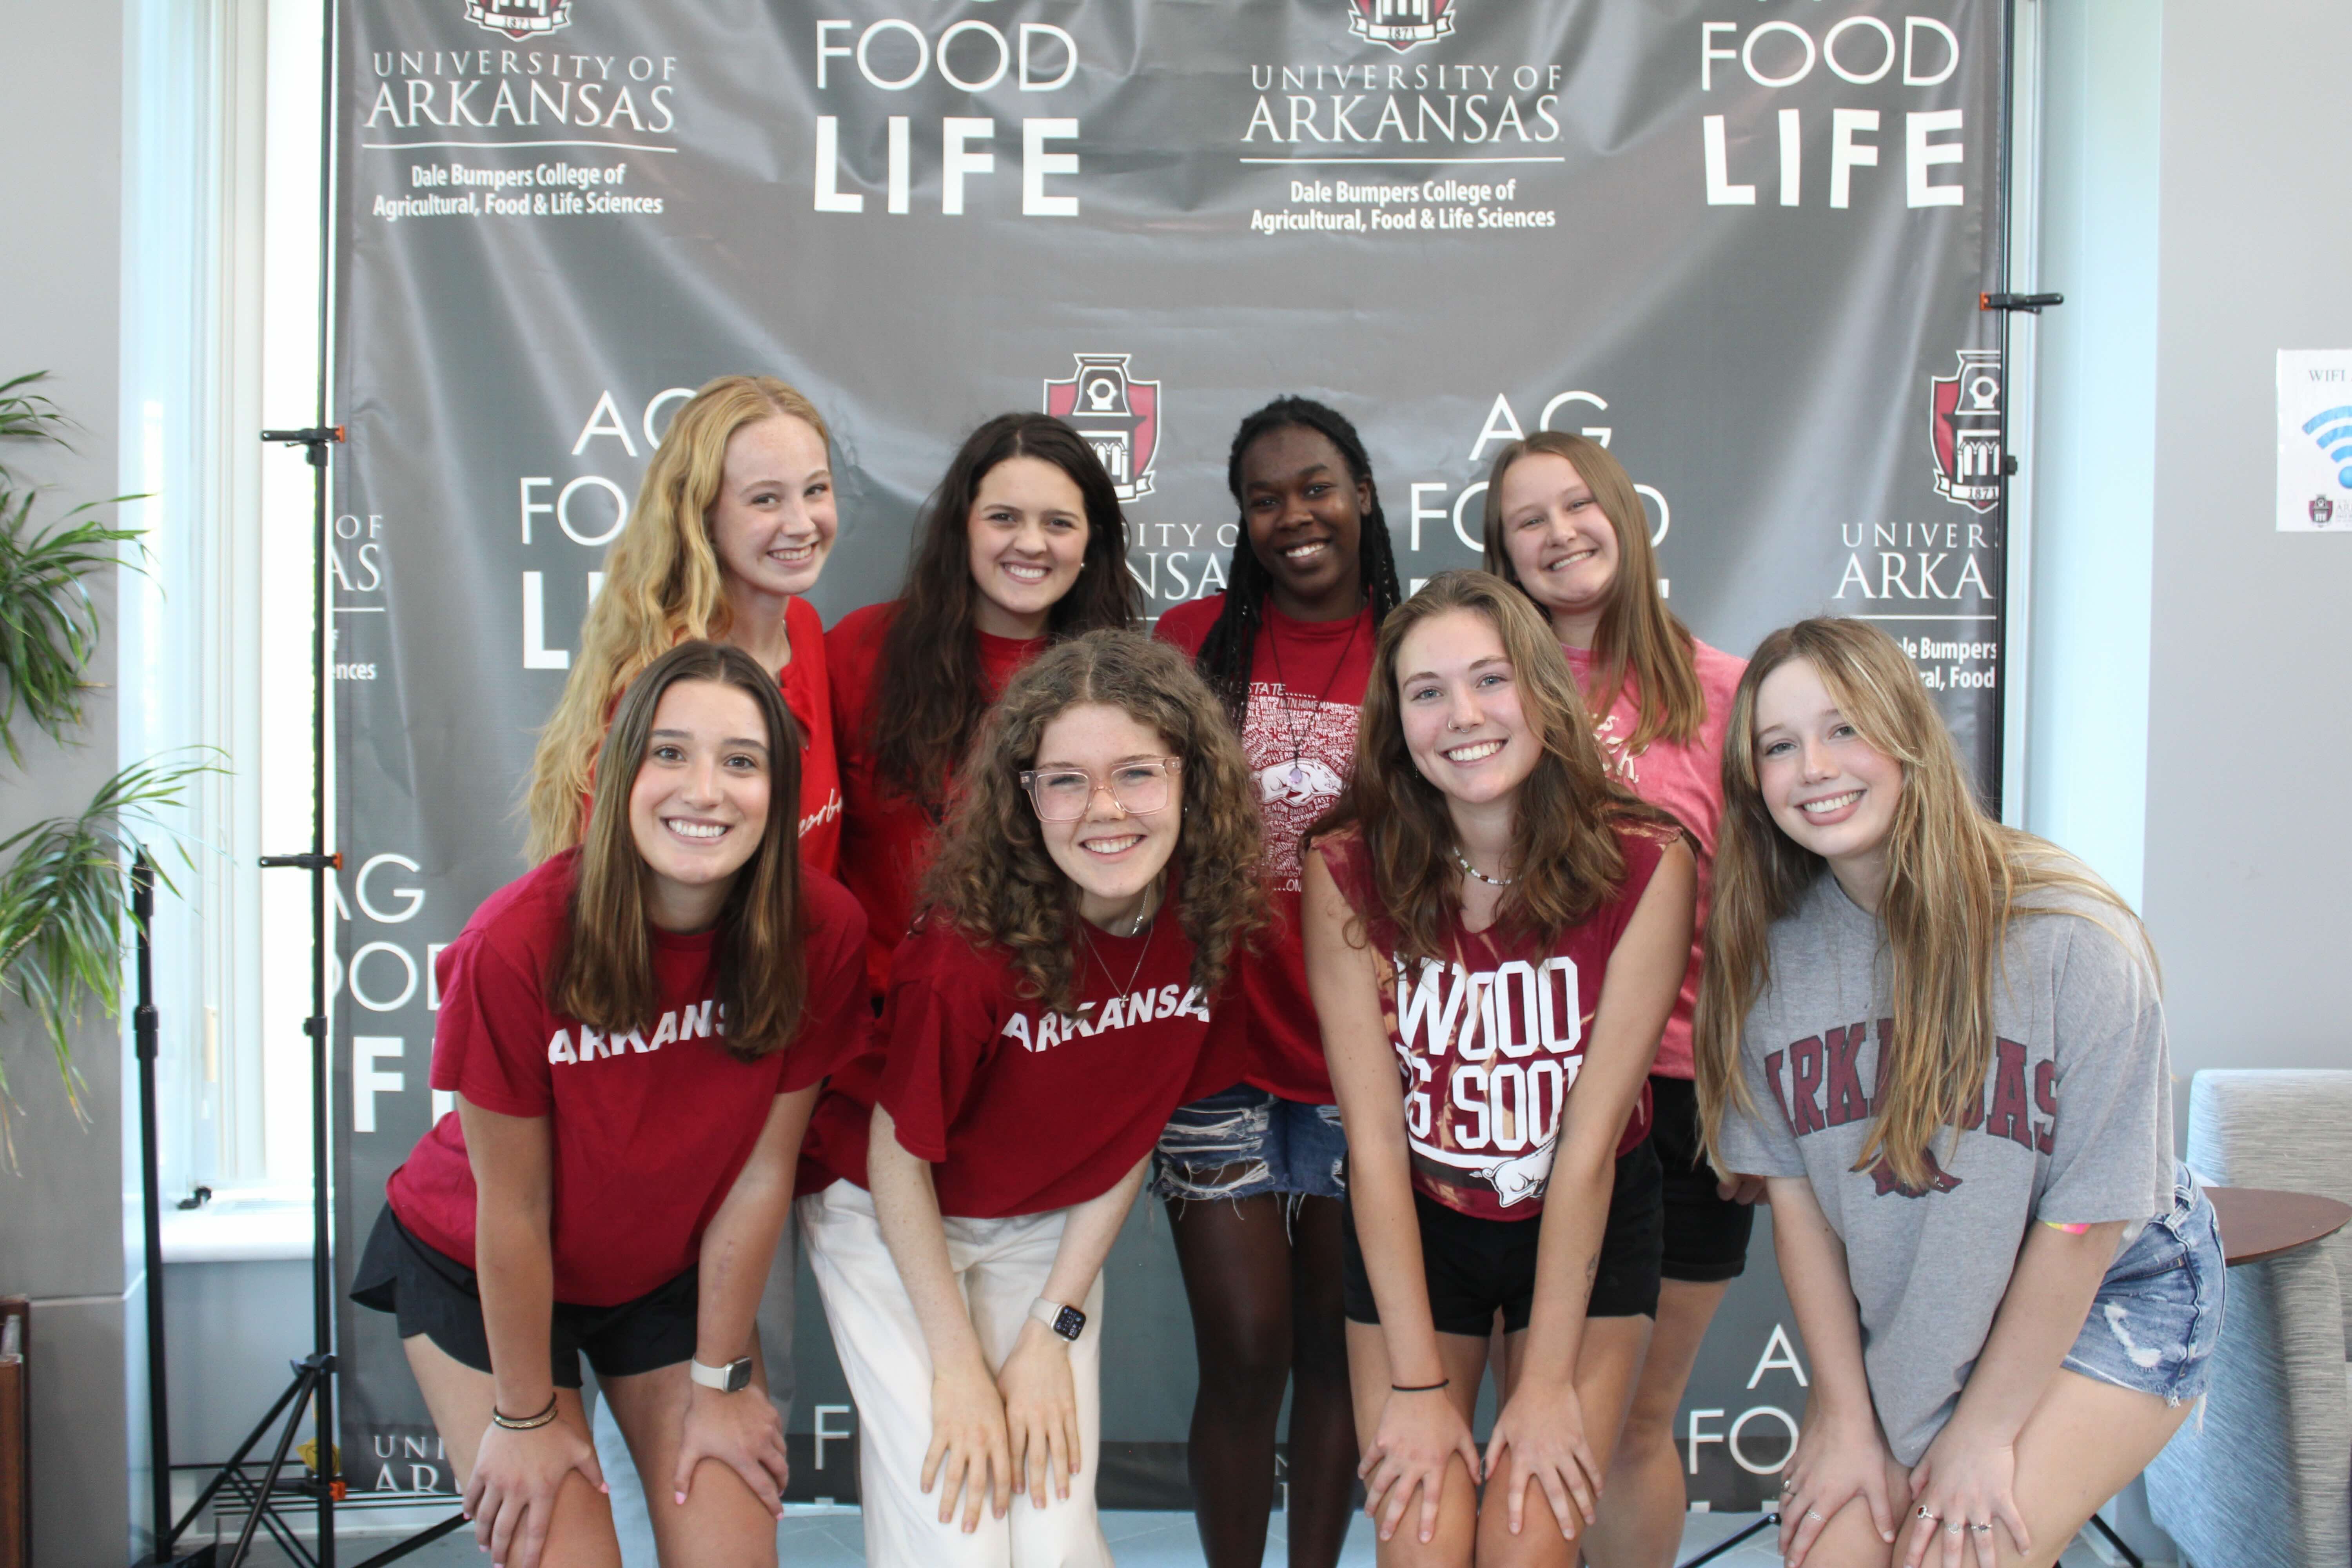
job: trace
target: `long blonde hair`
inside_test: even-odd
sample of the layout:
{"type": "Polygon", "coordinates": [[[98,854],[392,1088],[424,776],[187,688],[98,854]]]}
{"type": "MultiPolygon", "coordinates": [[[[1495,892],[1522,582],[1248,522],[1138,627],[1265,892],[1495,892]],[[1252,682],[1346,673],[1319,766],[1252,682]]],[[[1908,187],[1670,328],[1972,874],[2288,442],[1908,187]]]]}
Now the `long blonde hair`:
{"type": "Polygon", "coordinates": [[[1570,671],[1539,612],[1526,596],[1488,573],[1459,569],[1441,572],[1386,617],[1377,641],[1350,779],[1336,804],[1305,835],[1308,845],[1350,826],[1360,831],[1382,910],[1408,959],[1431,958],[1445,953],[1461,920],[1454,825],[1444,795],[1421,773],[1407,750],[1400,707],[1398,664],[1402,642],[1414,628],[1449,612],[1475,613],[1493,626],[1511,665],[1523,717],[1541,749],[1533,770],[1518,788],[1508,862],[1513,879],[1496,914],[1502,927],[1548,945],[1611,897],[1626,877],[1620,831],[1644,830],[1667,837],[1677,830],[1670,816],[1631,794],[1611,776],[1570,671]]]}
{"type": "Polygon", "coordinates": [[[1573,466],[1616,535],[1619,566],[1595,632],[1584,697],[1597,716],[1610,712],[1630,676],[1638,695],[1638,714],[1627,748],[1637,753],[1657,739],[1685,743],[1698,733],[1706,718],[1706,699],[1696,673],[1692,634],[1667,607],[1658,590],[1656,559],[1642,500],[1625,469],[1607,449],[1584,437],[1545,429],[1507,446],[1491,465],[1485,501],[1483,539],[1485,569],[1526,592],[1508,556],[1501,499],[1505,474],[1519,459],[1538,452],[1561,457],[1573,466]]]}
{"type": "Polygon", "coordinates": [[[1865,744],[1901,764],[1903,776],[1887,847],[1887,876],[1877,913],[1891,972],[1892,1034],[1883,1045],[1874,1098],[1876,1117],[1854,1168],[1866,1169],[1883,1154],[1905,1185],[1924,1188],[1930,1179],[1929,1145],[1941,1131],[1975,1123],[1994,1046],[1994,987],[2009,921],[2046,903],[2030,895],[2063,889],[2112,909],[2126,946],[2148,952],[2139,920],[2107,886],[2053,844],[1996,821],[1979,807],[1947,729],[1909,660],[1885,634],[1857,619],[1815,618],[1770,633],[1758,647],[1734,695],[1723,754],[1725,798],[1693,1037],[1696,1083],[1705,1141],[1715,1159],[1726,1104],[1756,1112],[1740,1062],[1742,1028],[1751,1006],[1769,984],[1769,931],[1827,870],[1825,860],[1790,839],[1773,821],[1761,792],[1756,760],[1756,700],[1762,681],[1791,659],[1811,662],[1841,715],[1865,744]]]}
{"type": "Polygon", "coordinates": [[[1165,809],[1181,812],[1181,833],[1173,861],[1181,881],[1171,893],[1195,953],[1191,980],[1206,994],[1219,989],[1241,947],[1264,923],[1265,897],[1258,866],[1261,829],[1254,781],[1224,708],[1186,658],[1172,646],[1139,631],[1105,628],[1085,633],[1047,649],[1014,677],[985,719],[958,776],[960,788],[925,886],[924,902],[976,941],[993,943],[1009,952],[1024,993],[1065,1014],[1073,1010],[1079,987],[1080,921],[1074,886],[1051,858],[1020,772],[1034,765],[1044,732],[1055,718],[1079,704],[1106,704],[1160,735],[1181,761],[1181,791],[1165,809]]]}
{"type": "Polygon", "coordinates": [[[727,444],[737,430],[772,417],[787,415],[808,423],[831,452],[829,430],[815,406],[795,388],[772,377],[726,374],[705,384],[674,417],[643,478],[628,522],[604,559],[604,584],[586,615],[581,651],[552,716],[541,734],[529,786],[527,858],[535,865],[580,841],[583,802],[613,704],[636,674],[681,640],[725,640],[732,619],[722,570],[706,519],[721,489],[727,444]]]}

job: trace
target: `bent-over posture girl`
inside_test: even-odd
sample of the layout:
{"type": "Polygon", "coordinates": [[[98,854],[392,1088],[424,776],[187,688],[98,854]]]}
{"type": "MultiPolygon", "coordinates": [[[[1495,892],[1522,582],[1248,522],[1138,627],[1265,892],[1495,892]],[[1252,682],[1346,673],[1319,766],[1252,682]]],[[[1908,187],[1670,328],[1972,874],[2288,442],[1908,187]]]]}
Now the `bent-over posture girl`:
{"type": "Polygon", "coordinates": [[[1662,1279],[1656,1322],[1610,1478],[1611,1500],[1592,1529],[1589,1554],[1610,1568],[1671,1568],[1687,1515],[1684,1467],[1675,1441],[1675,1419],[1709,1322],[1745,1262],[1761,1179],[1739,1175],[1719,1183],[1701,1147],[1691,1061],[1691,1028],[1704,953],[1701,941],[1723,800],[1721,754],[1731,697],[1745,663],[1696,639],[1665,605],[1643,505],[1633,481],[1610,450],[1583,437],[1541,430],[1502,449],[1491,466],[1485,511],[1485,567],[1520,587],[1548,618],[1595,721],[1595,733],[1613,778],[1643,799],[1674,814],[1696,858],[1696,910],[1692,951],[1649,1078],[1664,1199],[1662,1279]]]}
{"type": "Polygon", "coordinates": [[[1215,1007],[1210,1046],[1231,1068],[1211,1094],[1179,1109],[1159,1145],[1155,1193],[1166,1201],[1191,1310],[1199,1375],[1187,1454],[1198,1527],[1209,1568],[1256,1568],[1263,1562],[1276,1476],[1276,1438],[1286,1385],[1291,1394],[1284,1516],[1290,1568],[1331,1568],[1344,1545],[1357,1458],[1339,1287],[1340,1203],[1346,1147],[1307,988],[1299,928],[1301,835],[1338,800],[1350,769],[1379,625],[1402,596],[1370,461],[1350,421],[1320,403],[1286,396],[1247,416],[1232,442],[1227,481],[1240,513],[1228,590],[1166,611],[1156,633],[1188,652],[1235,719],[1266,828],[1261,859],[1273,916],[1268,938],[1236,960],[1234,978],[1215,1007]]]}
{"type": "Polygon", "coordinates": [[[430,1082],[457,1099],[396,1173],[355,1275],[354,1300],[395,1315],[411,1367],[461,1480],[478,1540],[502,1568],[620,1563],[612,1517],[578,1391],[586,1355],[644,1478],[664,1563],[772,1563],[785,1468],[782,1426],[754,1363],[753,1314],[793,1192],[794,1163],[822,1076],[867,1026],[859,965],[863,917],[845,889],[803,867],[794,847],[800,742],[770,672],[739,648],[695,641],[656,658],[624,694],[600,758],[587,837],[488,899],[437,962],[441,996],[430,1082]]]}
{"type": "Polygon", "coordinates": [[[1780,1268],[1813,1365],[1811,1400],[1784,1484],[1782,1548],[1790,1564],[2047,1564],[2168,1439],[2204,1385],[2222,1310],[2223,1262],[2211,1206],[2173,1158],[2168,1054],[2153,959],[2137,917],[2091,872],[2053,846],[1985,816],[1912,664],[1885,635],[1856,620],[1808,620],[1766,637],[1738,688],[1725,754],[1727,805],[1696,1040],[1701,1107],[1717,1164],[1768,1177],[1780,1268]]]}
{"type": "Polygon", "coordinates": [[[966,437],[925,509],[899,596],[845,615],[827,635],[834,720],[840,739],[845,795],[842,876],[869,914],[869,979],[878,1000],[887,981],[891,952],[908,931],[935,828],[948,809],[959,768],[986,711],[1011,676],[1055,639],[1130,624],[1139,612],[1140,590],[1126,569],[1126,525],[1115,489],[1093,452],[1069,426],[1045,415],[1014,413],[992,418],[966,437]]]}
{"type": "Polygon", "coordinates": [[[1137,632],[1100,631],[1056,646],[1012,679],[967,761],[928,885],[929,912],[896,952],[877,1049],[840,1074],[820,1110],[816,1161],[839,1179],[800,1205],[800,1218],[842,1362],[857,1403],[866,1556],[874,1563],[1073,1568],[1109,1563],[1093,1500],[1099,1432],[1102,1265],[1138,1191],[1151,1148],[1173,1107],[1195,1093],[1213,996],[1260,910],[1257,822],[1240,752],[1221,708],[1180,653],[1137,632]]]}
{"type": "Polygon", "coordinates": [[[1558,645],[1522,594],[1485,572],[1436,576],[1382,627],[1350,786],[1310,842],[1305,893],[1307,969],[1351,1152],[1344,1286],[1361,1464],[1383,1563],[1571,1563],[1596,1505],[1659,1300],[1660,1176],[1642,1107],[1645,1079],[1687,956],[1695,872],[1672,820],[1612,784],[1558,645]],[[1506,1328],[1498,1418],[1482,1461],[1469,1424],[1498,1311],[1506,1328]]]}

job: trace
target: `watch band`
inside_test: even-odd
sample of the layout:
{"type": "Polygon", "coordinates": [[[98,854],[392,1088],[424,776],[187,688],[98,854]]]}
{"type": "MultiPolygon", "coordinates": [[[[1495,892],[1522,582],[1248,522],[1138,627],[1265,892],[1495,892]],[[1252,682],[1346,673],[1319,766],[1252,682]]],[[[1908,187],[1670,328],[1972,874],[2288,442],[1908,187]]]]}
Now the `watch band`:
{"type": "Polygon", "coordinates": [[[715,1367],[689,1359],[689,1379],[696,1384],[727,1394],[738,1393],[751,1384],[752,1359],[746,1355],[722,1366],[715,1367]]]}
{"type": "Polygon", "coordinates": [[[1087,1321],[1087,1314],[1079,1309],[1056,1302],[1041,1296],[1031,1305],[1029,1316],[1066,1341],[1075,1342],[1081,1337],[1087,1321]]]}

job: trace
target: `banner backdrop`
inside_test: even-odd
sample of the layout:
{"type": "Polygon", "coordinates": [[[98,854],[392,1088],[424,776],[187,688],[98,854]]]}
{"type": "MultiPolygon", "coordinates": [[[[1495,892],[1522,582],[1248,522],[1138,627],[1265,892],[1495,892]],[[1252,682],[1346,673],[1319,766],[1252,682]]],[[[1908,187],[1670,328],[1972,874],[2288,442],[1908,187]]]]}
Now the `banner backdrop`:
{"type": "MultiPolygon", "coordinates": [[[[1978,290],[2000,287],[2001,6],[1994,0],[1787,5],[1710,0],[348,0],[341,10],[338,367],[344,422],[334,561],[343,816],[339,1196],[345,1279],[393,1169],[442,1107],[426,1087],[436,955],[484,896],[521,871],[519,787],[640,473],[676,405],[716,373],[773,373],[808,392],[834,426],[842,536],[813,601],[827,619],[896,592],[916,510],[965,431],[1005,408],[1050,409],[1087,432],[1128,501],[1134,572],[1158,610],[1223,587],[1237,516],[1222,481],[1230,434],[1244,413],[1284,392],[1325,398],[1360,424],[1407,578],[1476,562],[1486,463],[1503,441],[1545,426],[1607,442],[1643,487],[1669,603],[1706,641],[1742,653],[1772,626],[1820,610],[1874,617],[1906,643],[1989,791],[1999,777],[2003,364],[1978,290]]],[[[1139,1209],[1113,1264],[1104,1492],[1113,1505],[1180,1506],[1192,1351],[1163,1220],[1139,1209]]],[[[1716,1329],[1679,1430],[1698,1499],[1752,1507],[1786,1455],[1804,1380],[1761,1233],[1756,1263],[1716,1329]]],[[[452,1479],[384,1317],[343,1315],[345,1471],[355,1491],[449,1490],[452,1479]]],[[[794,1496],[854,1496],[853,1426],[814,1304],[804,1304],[794,1496]]]]}

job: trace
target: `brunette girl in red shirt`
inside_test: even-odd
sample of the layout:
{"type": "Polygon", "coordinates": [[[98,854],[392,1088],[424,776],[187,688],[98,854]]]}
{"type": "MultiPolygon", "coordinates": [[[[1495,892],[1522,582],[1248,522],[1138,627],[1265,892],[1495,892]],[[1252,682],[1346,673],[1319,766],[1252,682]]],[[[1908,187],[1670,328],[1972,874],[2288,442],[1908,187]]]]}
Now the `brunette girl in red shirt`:
{"type": "Polygon", "coordinates": [[[354,1299],[395,1316],[414,1374],[460,1478],[478,1541],[503,1568],[620,1563],[611,1510],[578,1390],[585,1354],[646,1481],[663,1560],[772,1563],[785,1468],[782,1426],[756,1366],[753,1315],[791,1198],[797,1152],[823,1077],[863,1036],[862,914],[844,889],[802,865],[795,845],[800,740],[769,670],[739,648],[694,641],[658,657],[625,692],[599,760],[595,802],[584,840],[492,896],[437,961],[440,998],[430,1083],[457,1100],[397,1172],[355,1275],[354,1299]]]}
{"type": "Polygon", "coordinates": [[[1180,1109],[1160,1142],[1155,1193],[1166,1201],[1191,1307],[1199,1376],[1187,1453],[1200,1533],[1210,1568],[1257,1568],[1264,1556],[1275,1476],[1277,1422],[1286,1385],[1291,1392],[1286,1521],[1291,1568],[1331,1568],[1344,1543],[1357,1457],[1339,1289],[1341,1167],[1346,1151],[1307,983],[1298,924],[1301,834],[1337,801],[1353,762],[1359,715],[1381,622],[1402,596],[1369,457],[1351,422],[1319,402],[1286,396],[1247,416],[1232,442],[1227,482],[1241,514],[1226,593],[1179,605],[1161,616],[1157,633],[1192,656],[1239,729],[1266,826],[1262,865],[1274,911],[1269,938],[1241,959],[1211,1032],[1229,1070],[1208,1096],[1180,1109]]]}
{"type": "Polygon", "coordinates": [[[1102,1268],[1169,1112],[1199,1089],[1211,1003],[1261,911],[1257,822],[1241,753],[1222,708],[1180,653],[1137,632],[1097,631],[1053,647],[1012,679],[973,748],[928,883],[929,912],[897,951],[877,1049],[837,1076],[812,1134],[818,1162],[840,1179],[799,1204],[799,1220],[859,1415],[859,1459],[867,1561],[933,1568],[1108,1568],[1093,1496],[1099,1439],[1102,1268]]]}
{"type": "Polygon", "coordinates": [[[887,980],[890,954],[908,930],[932,835],[948,806],[956,768],[1005,680],[1056,638],[1131,624],[1140,612],[1139,590],[1126,569],[1127,528],[1116,492],[1094,453],[1069,426],[1042,414],[1013,413],[990,420],[967,437],[924,510],[904,584],[897,599],[846,614],[826,635],[833,720],[841,750],[844,786],[843,877],[869,915],[868,978],[878,998],[887,980]]]}
{"type": "Polygon", "coordinates": [[[1559,645],[1522,594],[1485,572],[1444,572],[1383,626],[1349,793],[1310,840],[1305,889],[1307,965],[1351,1152],[1344,1291],[1362,1468],[1384,1564],[1573,1564],[1591,1521],[1657,1311],[1662,1196],[1643,1107],[1645,1078],[1683,973],[1692,919],[1693,858],[1670,817],[1612,784],[1559,645]],[[1506,1327],[1496,1421],[1483,1459],[1469,1427],[1497,1314],[1506,1327]]]}

